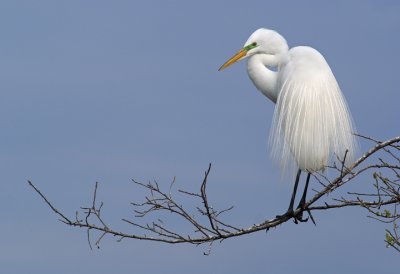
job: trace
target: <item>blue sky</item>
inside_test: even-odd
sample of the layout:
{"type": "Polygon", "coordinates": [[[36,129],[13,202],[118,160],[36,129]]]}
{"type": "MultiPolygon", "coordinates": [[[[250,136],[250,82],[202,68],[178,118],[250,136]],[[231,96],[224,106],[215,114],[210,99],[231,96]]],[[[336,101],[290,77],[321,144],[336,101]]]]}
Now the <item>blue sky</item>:
{"type": "MultiPolygon", "coordinates": [[[[267,139],[274,106],[254,88],[247,75],[244,61],[223,72],[216,72],[220,65],[242,46],[252,32],[261,27],[276,29],[287,39],[289,46],[308,45],[315,47],[326,57],[347,99],[359,133],[385,139],[399,134],[399,55],[400,5],[397,1],[260,1],[2,1],[0,5],[0,124],[1,204],[0,265],[5,273],[167,273],[377,273],[397,273],[398,255],[384,246],[384,226],[366,217],[366,212],[359,208],[315,213],[318,225],[288,223],[266,234],[262,232],[214,245],[211,256],[202,256],[205,246],[171,245],[126,240],[118,244],[111,238],[104,239],[101,250],[91,251],[87,245],[85,231],[70,228],[60,223],[25,183],[30,178],[61,209],[70,214],[88,202],[95,182],[100,181],[99,198],[105,202],[105,215],[120,227],[119,219],[130,216],[129,202],[141,195],[130,183],[131,178],[142,181],[155,180],[167,186],[175,175],[178,186],[189,190],[197,189],[208,163],[213,163],[208,196],[218,206],[236,205],[229,219],[238,225],[248,226],[282,212],[288,205],[292,184],[280,178],[278,167],[270,160],[267,139]]],[[[364,189],[372,182],[366,177],[355,186],[364,189]]],[[[361,150],[367,150],[368,144],[361,141],[361,150]]]]}

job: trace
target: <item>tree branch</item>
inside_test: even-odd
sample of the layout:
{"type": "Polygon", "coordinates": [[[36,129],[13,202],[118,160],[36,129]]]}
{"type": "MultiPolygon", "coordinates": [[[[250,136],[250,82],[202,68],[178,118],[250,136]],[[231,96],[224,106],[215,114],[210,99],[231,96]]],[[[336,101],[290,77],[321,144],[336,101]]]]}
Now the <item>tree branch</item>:
{"type": "MultiPolygon", "coordinates": [[[[90,207],[80,207],[85,217],[83,221],[78,218],[78,211],[74,219],[68,217],[55,207],[43,193],[31,181],[27,182],[64,224],[87,229],[88,240],[91,248],[90,233],[96,231],[99,235],[94,244],[99,247],[102,239],[108,234],[117,237],[119,241],[125,238],[161,242],[173,244],[182,243],[200,244],[209,243],[208,254],[214,241],[220,241],[276,227],[290,220],[291,216],[285,215],[279,216],[242,228],[227,223],[221,219],[222,215],[232,211],[233,206],[219,211],[210,205],[206,190],[211,169],[211,163],[204,175],[199,193],[190,192],[185,190],[176,191],[194,200],[200,199],[202,206],[192,206],[190,210],[176,199],[173,189],[175,184],[175,178],[171,183],[168,190],[164,191],[157,182],[143,183],[133,180],[134,184],[148,192],[143,202],[131,202],[136,215],[131,218],[123,218],[122,221],[130,225],[138,231],[134,233],[127,233],[113,229],[103,218],[101,211],[103,204],[97,201],[98,189],[98,183],[96,182],[90,207]],[[161,218],[154,216],[162,212],[168,212],[190,224],[192,230],[185,233],[177,232],[175,228],[168,228],[161,218]],[[152,217],[155,221],[142,224],[137,221],[144,217],[152,217]],[[202,222],[202,218],[206,218],[207,222],[202,222]]],[[[400,136],[381,142],[368,137],[359,135],[357,136],[373,142],[374,146],[349,166],[345,166],[345,159],[340,159],[329,168],[335,171],[337,175],[330,179],[324,174],[314,173],[313,177],[319,182],[321,188],[316,190],[316,194],[307,201],[303,209],[297,208],[293,214],[297,215],[305,211],[310,214],[315,210],[326,210],[357,206],[366,209],[370,217],[393,224],[392,230],[387,230],[385,242],[396,250],[400,248],[397,222],[400,217],[397,212],[397,207],[400,203],[400,144],[400,136]],[[372,173],[375,182],[370,193],[363,193],[347,192],[348,197],[332,198],[333,203],[323,202],[319,205],[314,205],[329,194],[344,186],[367,171],[372,173]],[[367,159],[372,161],[372,156],[379,156],[375,162],[367,163],[367,159]],[[381,209],[392,205],[394,210],[381,209]],[[385,176],[380,172],[385,171],[385,176]]]]}

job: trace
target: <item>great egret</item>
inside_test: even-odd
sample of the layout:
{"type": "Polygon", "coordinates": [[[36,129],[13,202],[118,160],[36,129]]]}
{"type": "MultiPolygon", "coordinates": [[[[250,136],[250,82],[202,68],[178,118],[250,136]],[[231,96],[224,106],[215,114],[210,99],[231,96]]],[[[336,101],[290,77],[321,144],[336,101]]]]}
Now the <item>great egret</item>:
{"type": "Polygon", "coordinates": [[[337,157],[348,162],[352,160],[356,145],[353,134],[352,120],[345,100],[334,76],[329,66],[322,55],[315,49],[305,46],[300,46],[289,49],[286,41],[280,34],[273,30],[262,28],[255,31],[248,39],[243,48],[219,68],[219,72],[241,59],[248,58],[247,67],[248,75],[258,90],[276,104],[270,136],[270,142],[272,146],[272,153],[281,163],[281,167],[286,171],[291,161],[297,166],[298,170],[288,211],[284,214],[294,218],[295,222],[308,220],[302,218],[302,214],[306,200],[306,195],[311,173],[323,170],[327,165],[330,158],[337,157]],[[303,194],[298,206],[302,211],[295,217],[293,207],[301,171],[308,172],[303,194]]]}

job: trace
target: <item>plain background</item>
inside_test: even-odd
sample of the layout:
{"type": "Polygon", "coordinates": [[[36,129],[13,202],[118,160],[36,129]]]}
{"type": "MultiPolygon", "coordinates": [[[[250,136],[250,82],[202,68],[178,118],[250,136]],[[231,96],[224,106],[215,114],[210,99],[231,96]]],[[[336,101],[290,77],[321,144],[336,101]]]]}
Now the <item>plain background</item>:
{"type": "MultiPolygon", "coordinates": [[[[214,244],[210,257],[202,255],[208,246],[173,245],[127,240],[118,243],[111,237],[104,238],[100,250],[91,251],[87,243],[86,231],[63,226],[25,182],[31,180],[61,209],[72,216],[78,207],[89,205],[94,183],[100,182],[99,197],[104,203],[105,218],[117,228],[132,231],[119,219],[133,216],[129,202],[144,196],[130,183],[132,178],[141,181],[156,180],[166,188],[175,175],[177,187],[196,191],[209,162],[213,163],[208,190],[210,199],[216,207],[236,206],[226,219],[240,226],[249,226],[281,213],[288,206],[292,185],[291,180],[281,178],[277,165],[270,159],[267,139],[274,106],[254,88],[245,71],[245,62],[238,63],[224,72],[217,72],[218,67],[240,49],[253,31],[261,27],[277,29],[291,45],[312,45],[326,57],[347,99],[359,133],[384,140],[399,134],[399,59],[400,5],[398,1],[97,1],[2,1],[0,5],[0,128],[1,202],[0,264],[2,273],[295,273],[398,273],[398,253],[384,246],[384,225],[366,217],[367,213],[361,209],[332,210],[315,214],[318,225],[288,223],[267,233],[262,232],[214,244]]],[[[367,176],[353,187],[359,190],[368,189],[373,181],[367,176]]],[[[361,152],[371,144],[361,141],[361,152]]],[[[169,225],[179,227],[181,223],[171,220],[169,225]]]]}

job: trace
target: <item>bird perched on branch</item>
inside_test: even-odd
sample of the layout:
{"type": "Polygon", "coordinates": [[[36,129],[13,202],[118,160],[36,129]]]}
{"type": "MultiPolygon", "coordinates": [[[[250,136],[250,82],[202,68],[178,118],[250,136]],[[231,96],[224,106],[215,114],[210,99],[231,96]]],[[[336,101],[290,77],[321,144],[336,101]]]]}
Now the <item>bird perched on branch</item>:
{"type": "Polygon", "coordinates": [[[262,28],[257,30],[248,38],[243,48],[218,69],[221,71],[239,60],[247,58],[247,71],[250,78],[258,90],[276,104],[270,136],[273,156],[278,159],[284,171],[289,169],[290,163],[294,163],[298,168],[293,191],[288,210],[283,216],[294,217],[295,221],[308,221],[301,216],[306,202],[306,196],[311,174],[324,169],[332,158],[342,159],[343,163],[347,163],[353,159],[356,143],[353,134],[352,120],[345,99],[329,66],[323,56],[316,49],[306,46],[300,46],[289,49],[286,41],[280,34],[273,30],[262,28]],[[307,173],[306,181],[303,194],[297,208],[302,210],[295,216],[293,207],[300,176],[302,171],[307,173]]]}

